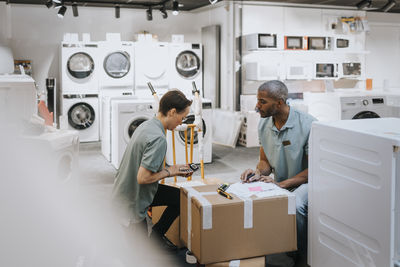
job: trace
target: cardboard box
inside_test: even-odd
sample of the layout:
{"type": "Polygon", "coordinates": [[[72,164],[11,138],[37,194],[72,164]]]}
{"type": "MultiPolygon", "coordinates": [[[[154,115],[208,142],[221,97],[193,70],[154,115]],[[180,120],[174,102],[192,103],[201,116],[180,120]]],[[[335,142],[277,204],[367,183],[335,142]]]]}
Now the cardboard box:
{"type": "Polygon", "coordinates": [[[288,191],[282,189],[278,192],[288,192],[287,195],[274,195],[259,198],[251,197],[244,200],[233,194],[232,201],[216,193],[218,185],[205,185],[207,186],[181,188],[180,227],[181,240],[195,256],[200,264],[206,264],[227,261],[239,258],[248,258],[283,252],[297,250],[295,199],[294,195],[288,191]]]}
{"type": "Polygon", "coordinates": [[[265,257],[259,257],[255,258],[251,258],[247,259],[235,260],[224,262],[208,264],[205,265],[205,267],[265,267],[265,257]]]}
{"type": "MultiPolygon", "coordinates": [[[[179,248],[185,247],[181,240],[180,235],[180,217],[178,216],[168,230],[165,235],[173,244],[179,248]]],[[[161,217],[163,213],[166,208],[166,206],[154,206],[156,207],[152,207],[152,221],[153,225],[157,223],[161,217]]],[[[208,178],[203,181],[199,180],[193,180],[193,182],[200,182],[206,184],[219,184],[223,182],[219,179],[215,178],[208,178]]],[[[177,187],[179,187],[186,183],[185,182],[181,183],[176,183],[170,182],[172,183],[166,183],[166,185],[177,187]]]]}

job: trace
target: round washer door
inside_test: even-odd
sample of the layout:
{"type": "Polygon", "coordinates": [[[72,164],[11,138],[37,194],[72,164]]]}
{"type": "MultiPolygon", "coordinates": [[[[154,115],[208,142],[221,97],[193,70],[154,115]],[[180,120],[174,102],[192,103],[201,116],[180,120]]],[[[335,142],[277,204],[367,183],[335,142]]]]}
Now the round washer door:
{"type": "Polygon", "coordinates": [[[96,117],[93,107],[89,104],[84,102],[80,102],[75,104],[69,109],[68,114],[68,119],[69,123],[74,129],[81,130],[88,129],[93,124],[95,120],[95,115],[96,117]]]}
{"type": "Polygon", "coordinates": [[[83,79],[89,77],[94,70],[94,61],[90,55],[86,53],[82,52],[79,52],[74,54],[68,59],[67,66],[68,72],[75,78],[79,79],[83,79]]]}
{"type": "Polygon", "coordinates": [[[112,78],[121,78],[127,75],[129,72],[131,66],[130,61],[130,55],[126,52],[122,51],[119,51],[108,54],[105,58],[103,64],[104,69],[108,76],[112,78]]]}
{"type": "Polygon", "coordinates": [[[380,116],[376,113],[372,111],[363,111],[358,113],[351,119],[363,119],[376,118],[380,118],[380,116]]]}
{"type": "Polygon", "coordinates": [[[124,139],[127,144],[130,140],[133,134],[140,125],[144,122],[150,119],[150,117],[144,116],[139,116],[132,118],[126,125],[124,131],[124,139]]]}
{"type": "Polygon", "coordinates": [[[176,69],[180,76],[184,78],[189,79],[193,78],[199,74],[200,70],[200,60],[199,58],[194,52],[190,51],[183,51],[177,56],[175,64],[176,69]]]}
{"type": "MultiPolygon", "coordinates": [[[[193,115],[188,115],[182,122],[182,124],[191,124],[194,122],[195,118],[195,116],[193,115]]],[[[185,144],[185,131],[179,131],[179,136],[182,143],[185,144]]],[[[193,144],[197,144],[198,143],[198,139],[197,135],[198,135],[197,131],[194,132],[193,140],[193,144]]],[[[188,128],[187,133],[187,144],[190,145],[191,136],[191,132],[188,128]]],[[[203,135],[203,139],[207,131],[206,126],[204,119],[202,119],[203,127],[203,132],[202,130],[203,135]]]]}

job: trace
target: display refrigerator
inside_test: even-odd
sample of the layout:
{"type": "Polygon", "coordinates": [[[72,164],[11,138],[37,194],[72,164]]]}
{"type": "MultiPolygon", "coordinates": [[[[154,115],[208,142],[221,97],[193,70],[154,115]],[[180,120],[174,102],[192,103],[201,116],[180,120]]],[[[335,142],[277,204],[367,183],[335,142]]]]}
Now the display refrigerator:
{"type": "Polygon", "coordinates": [[[309,178],[308,263],[313,267],[338,267],[355,266],[400,267],[400,253],[399,249],[400,237],[400,214],[399,210],[400,202],[400,118],[380,118],[379,119],[343,120],[332,122],[313,122],[310,136],[309,165],[309,178]]]}

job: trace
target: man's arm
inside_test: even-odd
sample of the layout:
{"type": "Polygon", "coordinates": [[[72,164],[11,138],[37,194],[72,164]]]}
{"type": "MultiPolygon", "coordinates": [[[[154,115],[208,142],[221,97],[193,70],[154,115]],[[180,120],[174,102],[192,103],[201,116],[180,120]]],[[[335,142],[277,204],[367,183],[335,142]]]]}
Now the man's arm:
{"type": "Polygon", "coordinates": [[[262,146],[260,148],[260,152],[259,161],[256,168],[256,172],[258,169],[259,174],[267,176],[271,174],[272,171],[268,160],[266,156],[262,146]]]}
{"type": "Polygon", "coordinates": [[[150,184],[158,181],[164,178],[170,177],[173,176],[181,176],[186,177],[190,176],[194,173],[193,172],[189,167],[188,165],[174,165],[167,168],[165,168],[159,172],[153,172],[147,169],[142,166],[140,166],[138,171],[137,178],[138,184],[150,184]]]}
{"type": "Polygon", "coordinates": [[[279,186],[283,188],[287,189],[300,186],[300,185],[308,182],[308,168],[307,168],[296,175],[290,178],[278,183],[279,186]]]}

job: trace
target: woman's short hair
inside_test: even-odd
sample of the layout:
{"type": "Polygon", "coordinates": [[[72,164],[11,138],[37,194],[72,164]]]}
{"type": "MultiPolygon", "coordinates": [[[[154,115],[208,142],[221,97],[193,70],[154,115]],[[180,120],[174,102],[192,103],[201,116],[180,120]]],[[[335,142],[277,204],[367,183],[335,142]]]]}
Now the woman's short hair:
{"type": "Polygon", "coordinates": [[[180,91],[176,89],[174,90],[168,91],[168,92],[164,94],[160,100],[159,107],[159,112],[160,112],[165,116],[167,115],[168,111],[174,108],[175,108],[178,113],[179,113],[183,112],[186,108],[192,104],[192,101],[187,99],[185,95],[180,91]]]}

